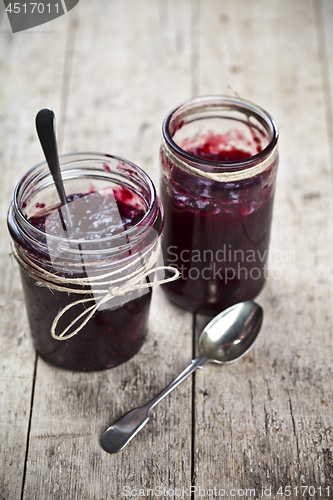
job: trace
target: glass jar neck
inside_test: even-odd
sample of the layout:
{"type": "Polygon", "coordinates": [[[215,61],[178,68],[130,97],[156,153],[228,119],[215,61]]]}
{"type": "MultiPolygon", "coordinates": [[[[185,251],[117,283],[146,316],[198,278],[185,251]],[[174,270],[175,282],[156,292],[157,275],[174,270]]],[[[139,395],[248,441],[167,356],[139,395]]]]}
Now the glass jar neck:
{"type": "Polygon", "coordinates": [[[156,194],[155,189],[149,177],[137,166],[121,158],[95,153],[79,153],[60,156],[62,174],[67,194],[80,190],[93,191],[95,184],[96,190],[122,186],[139,197],[144,207],[144,215],[138,223],[130,227],[125,227],[123,231],[117,234],[95,239],[72,239],[47,234],[29,221],[29,215],[32,207],[36,206],[36,201],[42,197],[52,204],[52,200],[57,200],[56,190],[47,166],[44,162],[31,169],[21,180],[16,187],[13,201],[8,212],[8,224],[10,233],[19,252],[23,253],[26,259],[37,262],[56,271],[76,272],[80,267],[84,256],[85,266],[104,267],[111,264],[119,267],[134,259],[155,244],[161,234],[163,223],[163,214],[161,204],[156,194]]]}
{"type": "Polygon", "coordinates": [[[278,130],[274,120],[267,112],[252,103],[245,101],[223,96],[204,96],[187,101],[170,112],[164,120],[162,149],[168,159],[175,165],[198,176],[211,178],[215,180],[236,180],[253,176],[262,171],[275,160],[277,153],[278,130]],[[193,154],[189,145],[197,144],[201,141],[209,139],[209,135],[214,134],[224,140],[235,141],[235,136],[242,146],[250,150],[247,158],[234,161],[220,161],[204,158],[193,154]],[[232,135],[231,131],[236,131],[232,135]]]}

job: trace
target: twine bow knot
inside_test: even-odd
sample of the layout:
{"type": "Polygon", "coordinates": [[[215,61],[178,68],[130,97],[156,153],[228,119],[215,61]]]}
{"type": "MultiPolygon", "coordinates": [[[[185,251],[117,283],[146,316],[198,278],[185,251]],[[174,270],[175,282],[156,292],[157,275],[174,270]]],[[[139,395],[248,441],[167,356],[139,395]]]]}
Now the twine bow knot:
{"type": "Polygon", "coordinates": [[[13,255],[18,262],[28,274],[36,280],[36,285],[54,290],[70,293],[87,295],[87,289],[82,290],[75,288],[69,288],[67,284],[72,284],[84,286],[90,286],[92,292],[94,296],[78,300],[71,303],[66,306],[58,312],[53,321],[51,328],[51,333],[52,337],[58,340],[66,340],[74,336],[86,325],[101,306],[118,296],[124,296],[128,293],[137,290],[142,290],[173,281],[179,278],[180,272],[176,268],[169,266],[154,267],[157,261],[160,250],[159,241],[154,249],[150,249],[142,255],[122,268],[123,271],[138,264],[138,268],[128,274],[126,278],[122,277],[114,279],[110,277],[120,272],[118,271],[112,271],[99,276],[82,278],[63,278],[47,271],[30,260],[26,260],[13,244],[13,255]],[[60,319],[67,311],[76,306],[82,304],[86,304],[89,302],[95,302],[80,313],[59,335],[55,332],[60,319]],[[169,278],[167,278],[153,282],[146,281],[150,274],[163,270],[169,270],[175,274],[169,278]],[[76,329],[67,334],[67,333],[80,319],[86,317],[76,329]],[[144,264],[144,259],[148,254],[148,262],[144,264]],[[98,289],[102,285],[107,285],[106,289],[98,289]],[[123,282],[123,284],[113,286],[113,283],[123,282]]]}

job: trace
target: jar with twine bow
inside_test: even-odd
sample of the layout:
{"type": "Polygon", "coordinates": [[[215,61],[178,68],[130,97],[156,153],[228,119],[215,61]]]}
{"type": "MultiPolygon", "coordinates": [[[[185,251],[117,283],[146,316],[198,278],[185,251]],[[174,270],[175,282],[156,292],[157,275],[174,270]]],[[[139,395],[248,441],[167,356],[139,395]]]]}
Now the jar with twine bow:
{"type": "Polygon", "coordinates": [[[60,156],[60,164],[68,202],[66,211],[61,209],[51,175],[45,162],[33,167],[18,183],[8,215],[8,226],[12,239],[13,255],[19,264],[31,333],[36,350],[45,360],[59,367],[82,371],[100,370],[110,368],[126,361],[138,352],[146,337],[148,316],[153,286],[178,278],[179,272],[172,267],[164,268],[160,253],[160,237],[163,225],[163,210],[151,179],[139,167],[122,158],[95,153],[78,153],[60,156]],[[163,277],[166,268],[172,274],[167,278],[163,277]]]}
{"type": "Polygon", "coordinates": [[[171,111],[164,120],[161,153],[161,198],[165,212],[165,225],[163,231],[162,246],[165,264],[177,267],[181,272],[181,278],[166,285],[163,289],[171,301],[188,310],[211,315],[238,302],[253,300],[262,289],[268,276],[267,262],[276,175],[278,164],[278,131],[274,120],[268,113],[258,106],[242,99],[223,96],[201,96],[185,102],[171,111]]]}

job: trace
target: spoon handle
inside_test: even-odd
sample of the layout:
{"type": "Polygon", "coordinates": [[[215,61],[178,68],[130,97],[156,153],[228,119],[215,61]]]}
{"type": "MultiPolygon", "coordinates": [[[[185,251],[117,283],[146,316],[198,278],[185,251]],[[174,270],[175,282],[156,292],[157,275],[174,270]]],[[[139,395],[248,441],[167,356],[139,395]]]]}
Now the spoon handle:
{"type": "Polygon", "coordinates": [[[36,116],[36,127],[39,139],[47,162],[56,186],[57,191],[62,205],[66,205],[67,202],[60,171],[58,152],[55,131],[55,116],[53,111],[49,109],[41,109],[36,116]]]}
{"type": "Polygon", "coordinates": [[[202,355],[193,360],[191,364],[175,379],[155,397],[145,405],[142,407],[131,410],[117,421],[105,431],[101,438],[101,444],[104,450],[110,453],[116,453],[123,449],[128,443],[144,426],[148,422],[150,410],[153,408],[173,390],[179,385],[192,373],[198,368],[202,368],[208,360],[207,356],[202,355]]]}
{"type": "Polygon", "coordinates": [[[201,355],[192,361],[192,363],[176,378],[157,395],[148,402],[143,408],[147,408],[148,412],[152,409],[173,390],[185,380],[191,374],[198,368],[202,368],[208,360],[207,356],[201,355]]]}

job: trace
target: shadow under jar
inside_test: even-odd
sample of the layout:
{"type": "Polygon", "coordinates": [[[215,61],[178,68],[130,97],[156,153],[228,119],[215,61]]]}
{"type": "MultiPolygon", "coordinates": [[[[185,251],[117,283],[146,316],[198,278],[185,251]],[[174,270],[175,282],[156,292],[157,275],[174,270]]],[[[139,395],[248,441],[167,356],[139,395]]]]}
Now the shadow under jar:
{"type": "Polygon", "coordinates": [[[148,316],[152,292],[146,271],[153,268],[163,224],[163,213],[161,204],[150,178],[137,166],[121,158],[95,153],[79,153],[60,156],[61,169],[67,198],[67,207],[60,207],[58,196],[49,169],[44,161],[29,171],[17,185],[8,215],[8,226],[13,242],[14,254],[19,263],[26,307],[35,349],[46,361],[63,368],[82,371],[100,370],[116,366],[126,361],[138,352],[146,337],[148,316]],[[132,279],[136,289],[117,294],[118,287],[128,286],[132,279]],[[71,337],[76,328],[78,332],[71,337]]]}
{"type": "Polygon", "coordinates": [[[179,268],[182,277],[175,282],[166,284],[163,289],[172,302],[185,309],[211,315],[241,301],[254,299],[264,286],[267,275],[267,262],[275,183],[278,164],[277,142],[279,137],[277,127],[271,116],[261,108],[247,101],[220,96],[204,96],[188,101],[171,111],[164,120],[161,153],[161,198],[165,213],[165,222],[162,241],[164,264],[179,268]]]}

